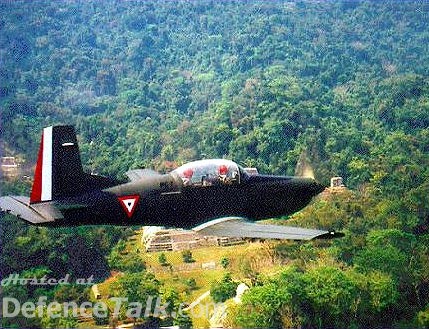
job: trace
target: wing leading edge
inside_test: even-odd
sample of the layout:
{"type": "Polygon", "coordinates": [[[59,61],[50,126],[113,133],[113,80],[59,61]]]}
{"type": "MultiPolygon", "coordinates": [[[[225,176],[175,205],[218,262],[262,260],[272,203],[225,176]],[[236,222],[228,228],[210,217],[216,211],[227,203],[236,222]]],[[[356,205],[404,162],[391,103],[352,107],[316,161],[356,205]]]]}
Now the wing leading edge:
{"type": "Polygon", "coordinates": [[[213,220],[193,228],[193,230],[202,235],[251,238],[272,239],[304,240],[321,239],[329,239],[343,236],[343,234],[338,232],[312,229],[308,229],[281,225],[261,224],[247,221],[243,218],[239,217],[227,217],[213,220]]]}

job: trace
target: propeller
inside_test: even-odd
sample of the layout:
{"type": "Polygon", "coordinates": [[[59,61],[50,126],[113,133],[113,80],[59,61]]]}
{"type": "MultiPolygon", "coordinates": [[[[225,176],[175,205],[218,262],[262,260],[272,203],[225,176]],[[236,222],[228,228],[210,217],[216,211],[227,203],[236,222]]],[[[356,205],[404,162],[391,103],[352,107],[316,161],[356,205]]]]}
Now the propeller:
{"type": "Polygon", "coordinates": [[[314,171],[310,161],[306,150],[304,150],[300,155],[300,156],[296,165],[295,172],[295,176],[304,177],[315,179],[314,171]]]}

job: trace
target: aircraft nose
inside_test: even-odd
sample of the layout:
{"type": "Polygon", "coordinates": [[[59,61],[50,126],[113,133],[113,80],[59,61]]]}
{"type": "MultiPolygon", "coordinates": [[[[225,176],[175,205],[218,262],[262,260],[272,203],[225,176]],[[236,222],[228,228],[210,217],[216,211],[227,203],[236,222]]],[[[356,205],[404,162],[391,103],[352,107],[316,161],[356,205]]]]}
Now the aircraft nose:
{"type": "Polygon", "coordinates": [[[311,178],[297,178],[296,180],[299,185],[311,194],[311,196],[315,196],[325,190],[325,186],[319,183],[315,180],[311,178]]]}
{"type": "Polygon", "coordinates": [[[310,187],[314,194],[315,195],[316,195],[324,191],[325,190],[325,186],[321,184],[314,180],[313,181],[311,184],[311,187],[310,187]]]}

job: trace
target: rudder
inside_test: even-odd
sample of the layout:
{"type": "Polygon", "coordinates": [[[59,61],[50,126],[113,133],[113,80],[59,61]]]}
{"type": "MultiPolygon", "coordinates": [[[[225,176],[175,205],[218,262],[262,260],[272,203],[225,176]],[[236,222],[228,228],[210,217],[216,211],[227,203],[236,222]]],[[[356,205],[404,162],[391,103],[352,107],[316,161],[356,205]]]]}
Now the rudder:
{"type": "Polygon", "coordinates": [[[42,135],[35,172],[33,185],[30,197],[30,203],[44,202],[75,195],[82,190],[82,186],[86,181],[82,166],[75,130],[73,126],[51,126],[44,129],[42,135]]]}

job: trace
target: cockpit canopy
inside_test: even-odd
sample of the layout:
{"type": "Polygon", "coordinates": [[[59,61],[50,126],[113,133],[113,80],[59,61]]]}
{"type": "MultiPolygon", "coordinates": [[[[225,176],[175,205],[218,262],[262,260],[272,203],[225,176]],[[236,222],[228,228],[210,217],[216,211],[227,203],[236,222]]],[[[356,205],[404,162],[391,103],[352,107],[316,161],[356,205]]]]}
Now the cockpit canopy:
{"type": "Polygon", "coordinates": [[[207,160],[201,160],[188,163],[176,169],[172,172],[178,175],[182,179],[184,186],[204,186],[227,185],[240,184],[240,167],[235,162],[224,159],[209,159],[207,160]]]}

